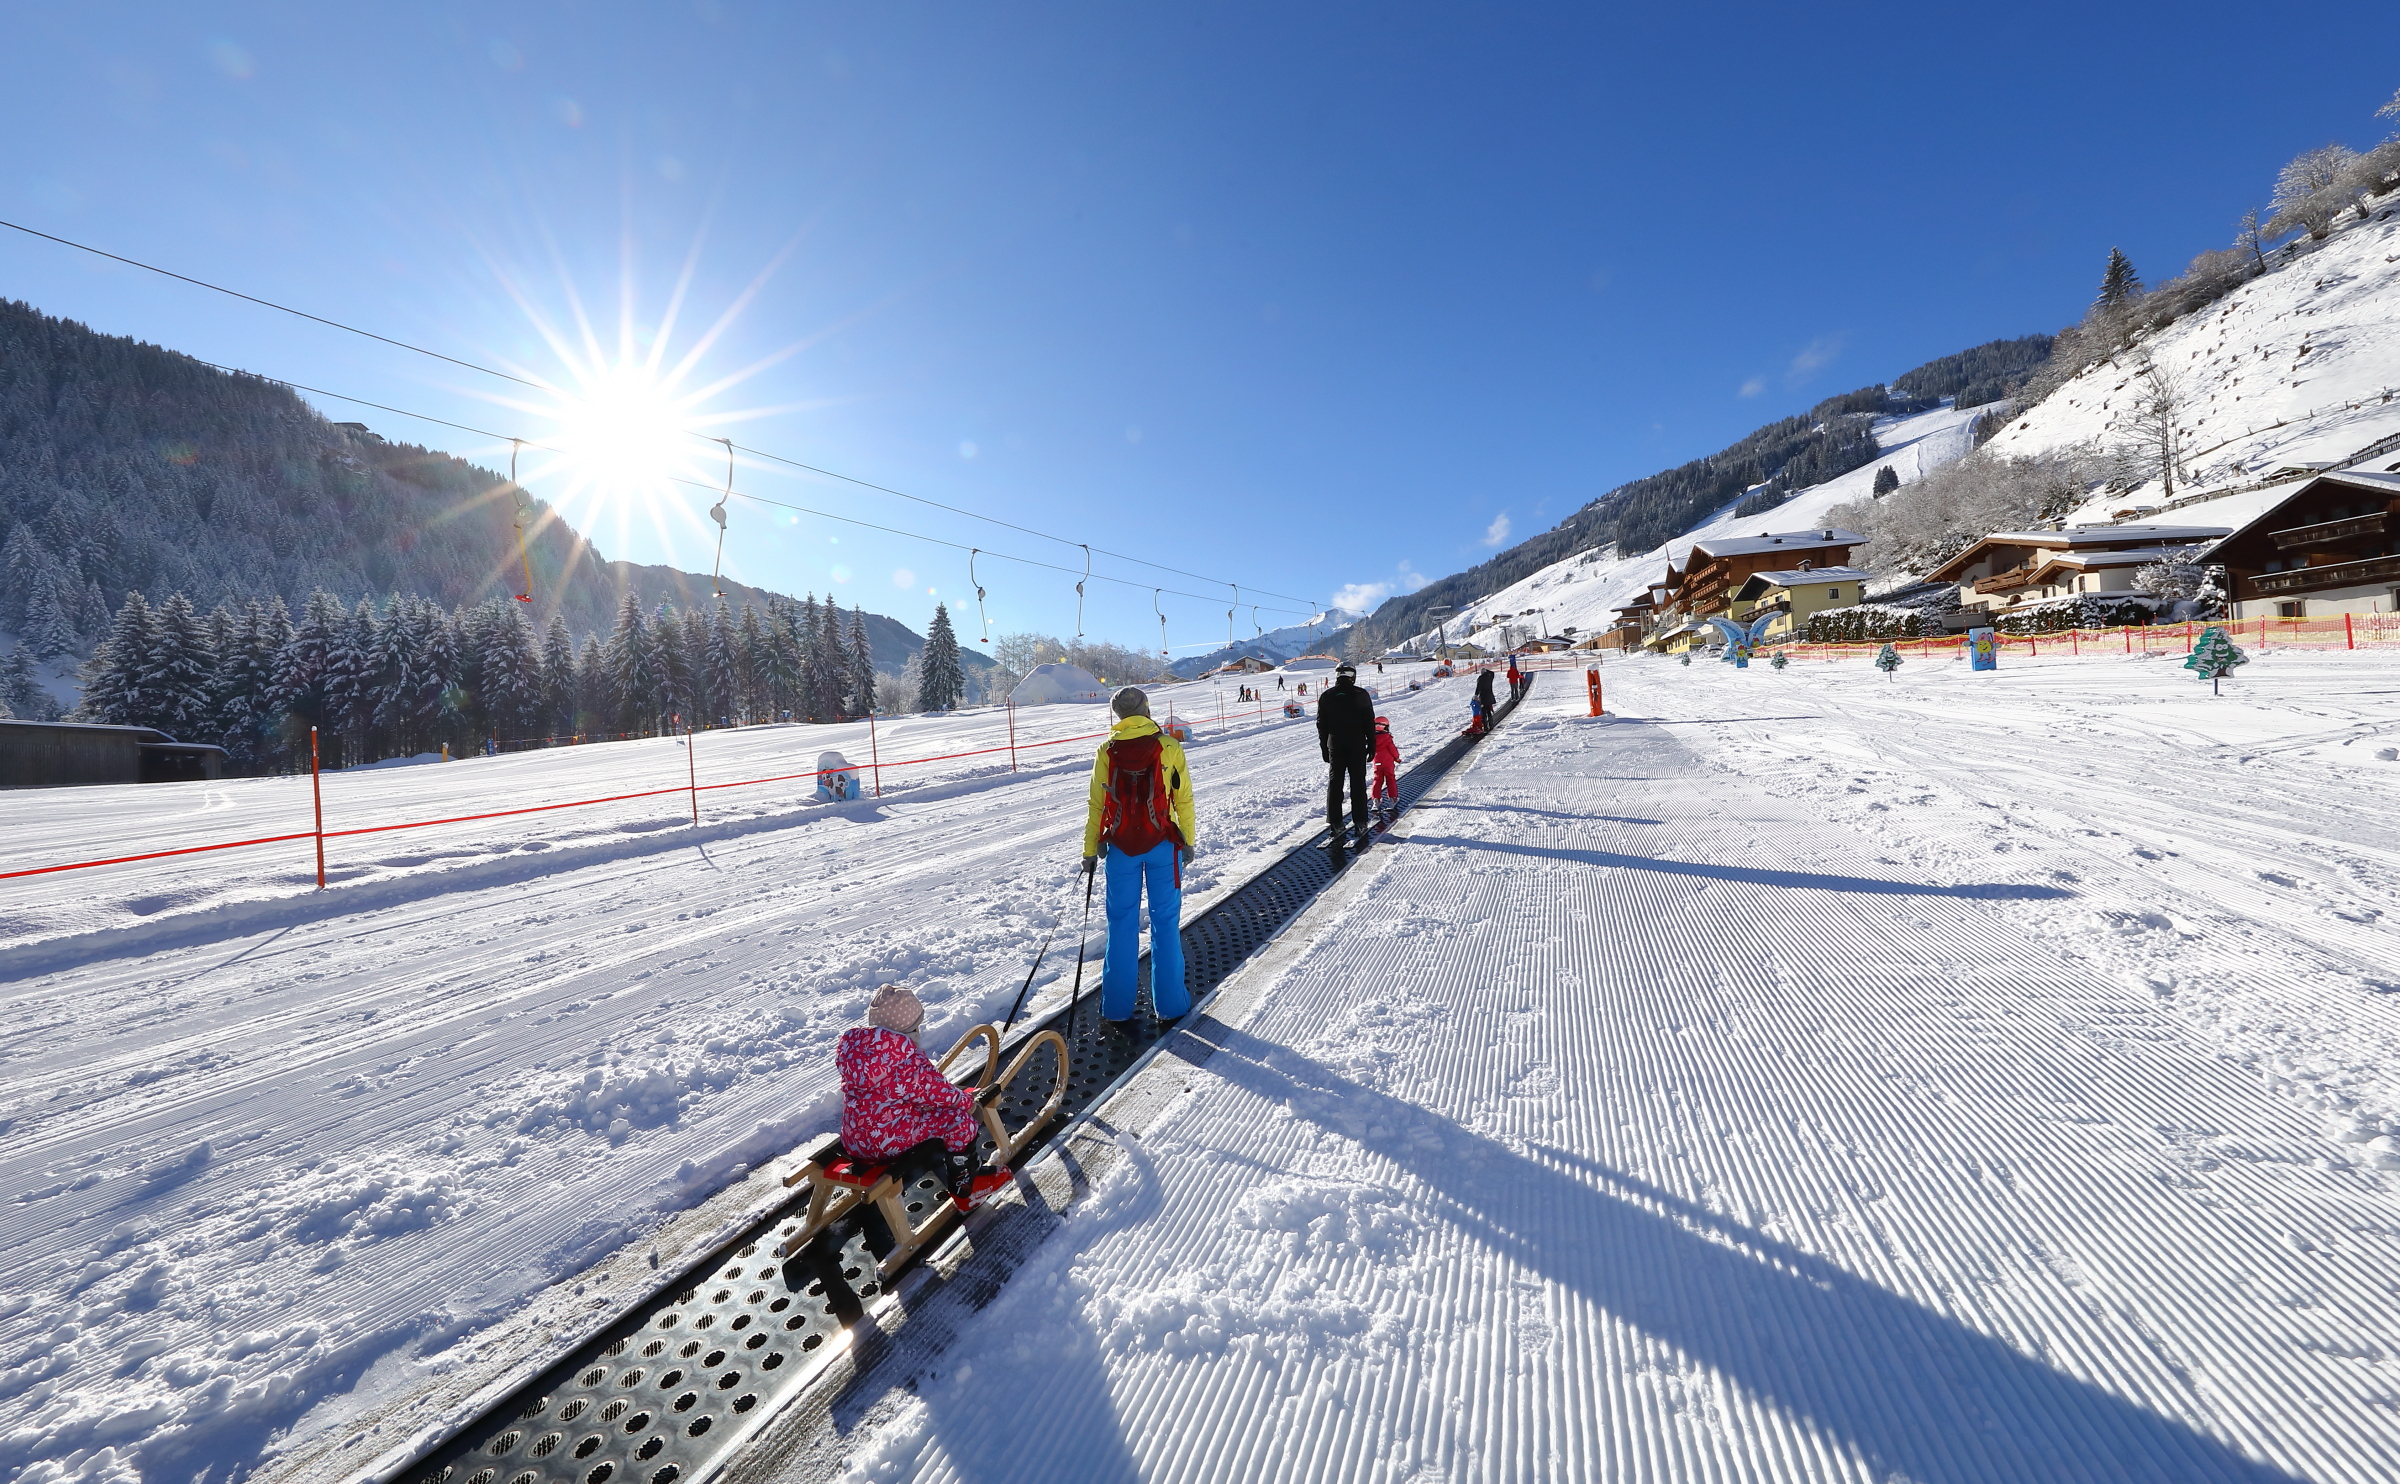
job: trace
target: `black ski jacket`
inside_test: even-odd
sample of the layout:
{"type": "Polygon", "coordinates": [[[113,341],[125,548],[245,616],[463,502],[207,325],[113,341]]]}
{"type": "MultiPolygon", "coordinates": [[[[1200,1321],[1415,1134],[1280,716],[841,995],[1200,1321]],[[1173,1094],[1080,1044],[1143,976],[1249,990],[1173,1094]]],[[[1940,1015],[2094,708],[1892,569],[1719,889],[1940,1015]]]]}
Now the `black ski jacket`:
{"type": "Polygon", "coordinates": [[[1476,688],[1476,697],[1483,703],[1487,716],[1495,704],[1494,681],[1494,672],[1487,669],[1479,672],[1476,688]]]}
{"type": "Polygon", "coordinates": [[[1352,683],[1338,683],[1321,694],[1318,709],[1318,727],[1321,753],[1329,760],[1364,755],[1371,746],[1374,730],[1374,699],[1363,689],[1352,683]]]}

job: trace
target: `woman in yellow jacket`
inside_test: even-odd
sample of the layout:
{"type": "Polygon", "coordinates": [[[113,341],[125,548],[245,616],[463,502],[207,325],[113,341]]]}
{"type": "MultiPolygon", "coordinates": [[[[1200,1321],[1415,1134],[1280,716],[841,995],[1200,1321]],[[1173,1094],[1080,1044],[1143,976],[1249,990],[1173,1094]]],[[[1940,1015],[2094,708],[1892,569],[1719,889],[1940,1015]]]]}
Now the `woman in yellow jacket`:
{"type": "Polygon", "coordinates": [[[1102,977],[1102,1017],[1118,1024],[1130,1020],[1136,1007],[1140,904],[1146,886],[1150,908],[1153,1011],[1162,1020],[1174,1020],[1190,1010],[1180,932],[1180,871],[1193,858],[1194,808],[1188,767],[1180,744],[1150,719],[1146,694],[1128,686],[1112,697],[1113,726],[1110,739],[1099,748],[1090,787],[1083,855],[1084,871],[1093,872],[1105,847],[1108,864],[1106,894],[1107,934],[1102,977]]]}

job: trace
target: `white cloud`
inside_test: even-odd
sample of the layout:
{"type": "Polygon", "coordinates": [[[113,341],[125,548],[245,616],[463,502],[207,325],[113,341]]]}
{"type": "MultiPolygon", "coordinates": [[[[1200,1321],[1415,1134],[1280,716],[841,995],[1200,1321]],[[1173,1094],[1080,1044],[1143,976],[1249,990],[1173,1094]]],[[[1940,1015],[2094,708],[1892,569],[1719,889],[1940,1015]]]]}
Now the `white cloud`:
{"type": "Polygon", "coordinates": [[[1504,510],[1488,526],[1483,539],[1483,544],[1495,548],[1508,539],[1511,529],[1511,520],[1504,510]]]}
{"type": "Polygon", "coordinates": [[[1796,384],[1833,362],[1842,351],[1846,335],[1838,333],[1814,338],[1794,356],[1791,362],[1787,379],[1796,384]]]}
{"type": "Polygon", "coordinates": [[[1420,589],[1433,580],[1425,574],[1415,571],[1408,560],[1404,559],[1398,563],[1399,581],[1404,590],[1412,593],[1420,589]]]}
{"type": "Polygon", "coordinates": [[[1393,592],[1393,585],[1389,583],[1351,583],[1337,591],[1330,602],[1333,608],[1359,613],[1370,612],[1393,592]]]}
{"type": "Polygon", "coordinates": [[[1757,397],[1765,390],[1766,383],[1763,377],[1753,376],[1744,381],[1739,390],[1739,396],[1745,398],[1757,397]]]}

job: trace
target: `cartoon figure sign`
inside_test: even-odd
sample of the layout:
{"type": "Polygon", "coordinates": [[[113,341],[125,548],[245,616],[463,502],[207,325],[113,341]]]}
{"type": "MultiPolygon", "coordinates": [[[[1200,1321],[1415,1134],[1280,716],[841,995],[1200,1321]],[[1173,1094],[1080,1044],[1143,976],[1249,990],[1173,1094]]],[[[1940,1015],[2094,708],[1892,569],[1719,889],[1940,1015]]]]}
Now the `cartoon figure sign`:
{"type": "Polygon", "coordinates": [[[1997,664],[1997,648],[1995,631],[1990,628],[1970,628],[1967,633],[1971,671],[1994,671],[1997,664]]]}

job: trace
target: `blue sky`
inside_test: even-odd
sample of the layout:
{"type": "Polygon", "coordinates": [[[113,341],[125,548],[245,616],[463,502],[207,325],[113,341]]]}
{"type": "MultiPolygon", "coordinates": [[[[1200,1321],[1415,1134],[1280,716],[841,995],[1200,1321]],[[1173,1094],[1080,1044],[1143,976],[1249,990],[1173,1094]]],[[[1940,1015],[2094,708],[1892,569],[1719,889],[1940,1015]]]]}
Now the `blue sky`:
{"type": "MultiPolygon", "coordinates": [[[[1096,558],[1087,632],[1156,643],[1155,600],[1178,650],[1224,641],[1233,580],[1269,627],[1344,590],[1375,596],[1460,569],[1627,479],[1709,452],[1768,419],[1980,341],[2075,319],[2115,244],[2154,282],[2229,235],[2293,152],[2382,137],[2372,110],[2400,86],[2400,9],[2319,3],[2298,26],[2251,5],[1318,7],[690,5],[87,5],[18,10],[0,66],[0,216],[460,355],[570,378],[578,302],[611,365],[625,324],[640,368],[685,278],[662,369],[701,346],[678,390],[739,378],[693,406],[655,408],[645,378],[596,428],[518,387],[1,232],[0,294],[208,359],[532,439],[574,437],[581,457],[532,479],[614,556],[708,567],[707,493],[627,473],[671,459],[697,480],[723,472],[684,426],[1214,580],[1096,558]],[[539,326],[568,327],[563,358],[539,326]]],[[[762,586],[833,593],[921,628],[936,593],[974,609],[964,552],[735,501],[727,566],[762,586]]],[[[769,466],[749,466],[737,489],[1078,569],[1078,548],[769,466]]],[[[993,628],[1075,629],[1073,577],[987,555],[976,562],[993,628]]],[[[329,415],[504,466],[491,440],[317,398],[329,415]]]]}

